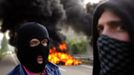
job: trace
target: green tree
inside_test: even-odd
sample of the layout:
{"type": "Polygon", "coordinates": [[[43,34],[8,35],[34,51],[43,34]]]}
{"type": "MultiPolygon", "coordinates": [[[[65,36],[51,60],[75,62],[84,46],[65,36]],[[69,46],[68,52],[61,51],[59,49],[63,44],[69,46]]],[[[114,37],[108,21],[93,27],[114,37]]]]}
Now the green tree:
{"type": "Polygon", "coordinates": [[[88,40],[83,38],[82,36],[81,38],[77,39],[79,38],[75,38],[67,41],[69,46],[70,46],[71,52],[73,54],[82,54],[87,52],[87,46],[89,41],[88,40]]]}

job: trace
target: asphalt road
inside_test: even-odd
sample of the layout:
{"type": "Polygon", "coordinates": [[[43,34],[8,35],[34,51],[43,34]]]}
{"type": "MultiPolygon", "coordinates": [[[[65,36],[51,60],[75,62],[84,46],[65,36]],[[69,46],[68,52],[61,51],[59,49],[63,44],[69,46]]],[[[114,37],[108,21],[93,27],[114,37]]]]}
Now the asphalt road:
{"type": "MultiPolygon", "coordinates": [[[[92,75],[92,66],[88,65],[80,64],[82,65],[74,66],[59,66],[60,70],[62,75],[92,75]]],[[[0,75],[5,75],[12,70],[15,66],[16,65],[18,64],[17,59],[15,56],[16,55],[6,55],[8,56],[4,57],[5,58],[1,60],[0,63],[0,75]]]]}
{"type": "Polygon", "coordinates": [[[78,66],[60,66],[61,74],[64,75],[92,75],[92,66],[88,65],[80,65],[78,66]]]}

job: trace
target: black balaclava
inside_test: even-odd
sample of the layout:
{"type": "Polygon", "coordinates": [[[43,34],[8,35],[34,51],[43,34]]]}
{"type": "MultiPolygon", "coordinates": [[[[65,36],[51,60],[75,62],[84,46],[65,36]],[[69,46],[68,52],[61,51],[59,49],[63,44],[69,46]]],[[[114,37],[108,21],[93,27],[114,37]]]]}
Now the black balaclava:
{"type": "Polygon", "coordinates": [[[93,66],[93,75],[129,75],[134,75],[134,63],[133,65],[134,59],[133,57],[134,53],[134,19],[134,0],[108,0],[104,2],[103,2],[97,6],[94,12],[93,19],[93,25],[92,23],[93,28],[92,32],[93,36],[93,53],[94,57],[93,66]],[[128,43],[114,39],[105,35],[99,35],[98,31],[97,30],[98,20],[102,14],[106,9],[110,10],[116,15],[121,18],[122,22],[123,22],[123,26],[122,26],[128,33],[130,42],[128,43]],[[120,72],[123,71],[122,73],[120,72]],[[118,52],[119,51],[121,52],[118,52]],[[115,54],[117,55],[114,55],[115,54]]]}
{"type": "Polygon", "coordinates": [[[17,34],[16,46],[17,48],[17,56],[21,64],[25,66],[26,68],[32,72],[36,73],[41,72],[44,70],[45,66],[46,65],[48,61],[49,49],[49,36],[46,28],[42,25],[38,23],[33,22],[30,22],[22,24],[22,26],[18,29],[17,34]],[[42,43],[41,43],[38,45],[34,47],[31,47],[30,45],[30,41],[35,38],[37,39],[41,42],[44,39],[48,39],[47,46],[42,45],[42,43]],[[40,56],[43,58],[43,63],[41,64],[37,63],[37,57],[40,56]]]}

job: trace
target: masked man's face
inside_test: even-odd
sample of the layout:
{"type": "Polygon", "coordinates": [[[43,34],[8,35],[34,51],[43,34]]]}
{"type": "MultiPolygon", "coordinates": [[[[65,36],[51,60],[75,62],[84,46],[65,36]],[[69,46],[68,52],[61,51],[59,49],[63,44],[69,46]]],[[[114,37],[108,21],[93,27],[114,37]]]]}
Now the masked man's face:
{"type": "MultiPolygon", "coordinates": [[[[34,49],[35,48],[39,46],[40,46],[44,47],[44,49],[44,51],[46,46],[47,48],[48,44],[48,39],[45,39],[45,38],[41,40],[37,39],[38,38],[34,38],[30,40],[29,45],[30,47],[34,49]]],[[[37,62],[37,64],[43,64],[45,59],[44,58],[46,57],[42,57],[45,55],[37,54],[36,53],[35,62],[37,62]]],[[[38,49],[37,51],[39,51],[38,49]]]]}
{"type": "Polygon", "coordinates": [[[46,29],[47,28],[41,27],[43,26],[36,24],[38,25],[34,24],[36,25],[32,24],[29,24],[31,25],[26,25],[20,28],[17,35],[17,45],[16,45],[18,50],[17,53],[18,58],[21,64],[25,66],[26,68],[32,72],[39,73],[37,72],[41,72],[45,69],[44,68],[48,61],[49,49],[49,38],[48,33],[46,29]]]}
{"type": "Polygon", "coordinates": [[[133,51],[132,53],[133,48],[131,46],[130,39],[129,41],[129,36],[127,30],[123,27],[124,25],[121,19],[121,18],[116,15],[111,11],[109,10],[107,10],[103,12],[98,21],[98,25],[97,28],[98,26],[99,37],[97,39],[97,45],[99,58],[101,70],[100,71],[100,75],[113,75],[118,74],[122,75],[128,73],[128,70],[122,68],[126,67],[124,68],[130,68],[133,60],[133,51]]]}

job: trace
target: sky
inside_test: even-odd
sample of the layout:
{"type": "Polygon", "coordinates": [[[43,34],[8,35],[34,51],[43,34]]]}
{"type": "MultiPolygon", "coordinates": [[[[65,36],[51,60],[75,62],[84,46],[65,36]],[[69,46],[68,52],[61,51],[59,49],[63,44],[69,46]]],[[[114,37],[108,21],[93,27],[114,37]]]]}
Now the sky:
{"type": "MultiPolygon", "coordinates": [[[[3,38],[3,33],[0,32],[0,43],[3,38]]],[[[7,30],[6,34],[6,38],[9,39],[8,32],[7,30]]]]}
{"type": "Polygon", "coordinates": [[[87,4],[89,2],[93,3],[97,3],[101,0],[84,0],[84,4],[87,4]]]}
{"type": "Polygon", "coordinates": [[[97,3],[101,0],[83,0],[84,9],[86,6],[86,4],[90,2],[92,4],[97,3]]]}

